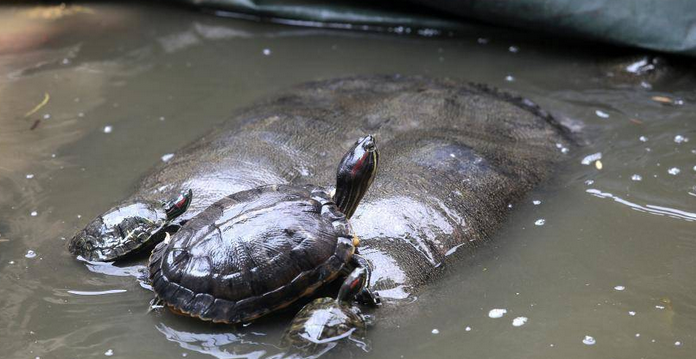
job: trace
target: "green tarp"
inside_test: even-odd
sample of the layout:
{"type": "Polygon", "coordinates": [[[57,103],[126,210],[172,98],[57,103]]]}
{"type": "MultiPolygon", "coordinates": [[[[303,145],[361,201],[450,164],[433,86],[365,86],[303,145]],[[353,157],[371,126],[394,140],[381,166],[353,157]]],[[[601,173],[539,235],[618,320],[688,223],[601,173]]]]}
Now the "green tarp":
{"type": "Polygon", "coordinates": [[[453,30],[465,28],[462,19],[512,27],[530,29],[556,34],[563,34],[659,51],[696,56],[696,0],[398,0],[394,1],[324,0],[176,0],[200,7],[249,15],[302,25],[312,25],[325,24],[332,27],[351,28],[355,26],[366,25],[403,30],[399,27],[418,29],[426,34],[434,34],[433,30],[453,30]]]}

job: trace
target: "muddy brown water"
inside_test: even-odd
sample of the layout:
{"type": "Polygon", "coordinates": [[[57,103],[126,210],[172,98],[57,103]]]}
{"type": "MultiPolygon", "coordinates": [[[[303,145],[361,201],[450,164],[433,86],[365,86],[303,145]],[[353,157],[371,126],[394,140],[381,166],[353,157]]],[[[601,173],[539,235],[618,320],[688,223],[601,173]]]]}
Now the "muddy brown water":
{"type": "Polygon", "coordinates": [[[141,176],[175,150],[203,134],[236,109],[284,87],[310,80],[357,74],[396,73],[442,76],[487,83],[525,95],[579,128],[589,143],[568,153],[568,162],[551,181],[533,192],[513,210],[500,232],[487,244],[446,269],[446,273],[409,299],[398,325],[380,329],[379,310],[373,313],[377,322],[369,332],[369,351],[351,347],[324,357],[421,358],[429,357],[540,358],[693,358],[696,354],[696,180],[696,80],[688,71],[636,80],[612,64],[618,52],[592,44],[558,40],[549,41],[513,32],[476,27],[458,36],[424,37],[290,27],[228,19],[172,8],[88,4],[67,13],[32,7],[0,7],[0,358],[164,357],[259,358],[284,355],[276,346],[290,316],[284,315],[240,328],[205,323],[147,309],[152,295],[133,276],[142,264],[86,265],[67,254],[65,240],[94,217],[127,195],[141,176]]]}

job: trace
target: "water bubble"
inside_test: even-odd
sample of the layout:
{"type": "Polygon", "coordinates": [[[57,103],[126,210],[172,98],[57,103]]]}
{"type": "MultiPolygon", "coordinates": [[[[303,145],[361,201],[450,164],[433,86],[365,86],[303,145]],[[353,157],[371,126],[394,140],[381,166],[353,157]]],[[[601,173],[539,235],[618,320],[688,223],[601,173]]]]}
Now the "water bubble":
{"type": "Polygon", "coordinates": [[[528,320],[528,318],[526,317],[517,317],[512,321],[512,325],[516,327],[519,327],[525,325],[528,320]]]}
{"type": "Polygon", "coordinates": [[[673,167],[669,169],[668,172],[671,175],[678,175],[680,173],[680,169],[676,167],[673,167]]]}
{"type": "Polygon", "coordinates": [[[592,345],[596,344],[596,341],[592,336],[586,335],[583,340],[582,342],[587,345],[592,345]]]}
{"type": "Polygon", "coordinates": [[[439,330],[437,329],[432,329],[432,334],[439,334],[439,330]]]}
{"type": "Polygon", "coordinates": [[[540,205],[542,202],[539,200],[534,200],[531,202],[535,205],[540,205]]]}
{"type": "Polygon", "coordinates": [[[681,135],[676,135],[674,138],[674,142],[678,144],[684,143],[689,141],[689,139],[688,138],[681,135]]]}
{"type": "Polygon", "coordinates": [[[488,316],[495,319],[503,317],[507,312],[507,310],[505,309],[492,309],[491,311],[490,309],[488,316]]]}
{"type": "Polygon", "coordinates": [[[644,136],[640,136],[639,139],[642,142],[646,142],[648,141],[648,137],[644,136]]]}
{"type": "Polygon", "coordinates": [[[114,353],[112,349],[108,349],[104,354],[106,356],[113,356],[114,353]]]}
{"type": "Polygon", "coordinates": [[[596,110],[595,113],[598,117],[603,118],[605,119],[610,117],[611,116],[607,113],[600,110],[596,110]]]}
{"type": "Polygon", "coordinates": [[[514,82],[515,80],[515,78],[513,76],[509,75],[505,77],[505,80],[509,82],[514,82]]]}
{"type": "Polygon", "coordinates": [[[30,259],[35,258],[37,254],[32,250],[28,250],[26,254],[25,253],[25,258],[29,258],[30,259]]]}
{"type": "Polygon", "coordinates": [[[533,223],[537,226],[543,226],[545,223],[545,219],[539,219],[533,223]]]}
{"type": "Polygon", "coordinates": [[[631,176],[631,180],[636,181],[642,181],[642,176],[638,174],[634,174],[631,176]]]}
{"type": "Polygon", "coordinates": [[[263,55],[268,56],[271,54],[271,50],[267,48],[265,49],[263,49],[263,55]]]}
{"type": "Polygon", "coordinates": [[[33,217],[35,217],[39,214],[38,213],[37,211],[33,211],[29,214],[33,217]]]}
{"type": "Polygon", "coordinates": [[[637,338],[641,336],[641,334],[640,333],[636,333],[635,336],[637,338]]]}
{"type": "Polygon", "coordinates": [[[683,344],[679,341],[677,341],[673,344],[676,346],[680,346],[683,344]]]}
{"type": "Polygon", "coordinates": [[[617,291],[621,291],[625,290],[625,286],[619,285],[618,285],[613,288],[617,291]]]}
{"type": "Polygon", "coordinates": [[[470,331],[473,329],[469,326],[468,325],[465,329],[465,331],[469,332],[470,331]]]}
{"type": "Polygon", "coordinates": [[[108,125],[103,128],[103,132],[107,134],[112,132],[113,128],[113,127],[108,125]]]}
{"type": "Polygon", "coordinates": [[[161,159],[163,162],[167,162],[173,158],[174,156],[174,154],[170,153],[162,156],[161,159]]]}

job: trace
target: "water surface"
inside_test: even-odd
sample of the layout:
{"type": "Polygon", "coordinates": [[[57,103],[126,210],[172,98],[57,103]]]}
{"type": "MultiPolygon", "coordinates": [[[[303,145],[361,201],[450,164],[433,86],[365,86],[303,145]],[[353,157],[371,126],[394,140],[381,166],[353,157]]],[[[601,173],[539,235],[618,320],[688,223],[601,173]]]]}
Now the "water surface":
{"type": "Polygon", "coordinates": [[[325,355],[382,358],[460,357],[514,358],[692,358],[696,345],[696,242],[693,235],[696,224],[696,139],[694,78],[686,71],[634,80],[612,64],[620,53],[591,44],[554,40],[483,28],[459,35],[431,38],[289,27],[218,18],[179,9],[91,4],[62,15],[28,7],[0,7],[0,247],[0,345],[5,358],[135,357],[260,358],[283,354],[276,346],[291,315],[282,315],[241,328],[209,324],[147,309],[153,295],[136,280],[143,263],[87,265],[68,255],[65,240],[100,213],[128,195],[142,175],[180,147],[203,134],[239,108],[280,89],[304,81],[359,74],[395,73],[440,76],[487,83],[523,94],[580,129],[588,144],[568,152],[568,162],[551,181],[515,205],[508,221],[490,243],[446,266],[446,273],[403,304],[403,317],[381,321],[376,310],[376,326],[369,331],[370,352],[355,348],[325,355]]]}

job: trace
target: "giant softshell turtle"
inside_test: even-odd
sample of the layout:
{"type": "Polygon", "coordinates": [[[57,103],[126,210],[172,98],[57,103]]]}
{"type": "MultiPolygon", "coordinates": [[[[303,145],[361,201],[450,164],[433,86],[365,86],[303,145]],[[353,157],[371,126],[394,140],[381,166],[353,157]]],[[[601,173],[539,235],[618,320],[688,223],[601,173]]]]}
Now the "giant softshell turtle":
{"type": "Polygon", "coordinates": [[[195,199],[178,221],[188,220],[224,196],[266,184],[334,183],[334,165],[355,139],[366,133],[374,133],[379,140],[382,152],[378,178],[352,219],[354,228],[361,236],[362,254],[373,266],[372,284],[383,297],[402,298],[431,276],[449,254],[461,247],[472,246],[487,239],[502,222],[511,205],[547,177],[564,156],[562,149],[572,145],[565,131],[553,118],[530,101],[484,86],[454,80],[401,76],[371,76],[338,79],[305,83],[239,112],[208,134],[177,152],[171,161],[158,167],[144,178],[127,202],[140,201],[153,202],[175,197],[180,191],[192,189],[195,199]]]}

